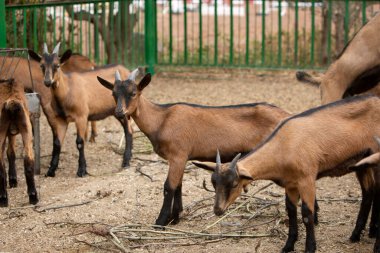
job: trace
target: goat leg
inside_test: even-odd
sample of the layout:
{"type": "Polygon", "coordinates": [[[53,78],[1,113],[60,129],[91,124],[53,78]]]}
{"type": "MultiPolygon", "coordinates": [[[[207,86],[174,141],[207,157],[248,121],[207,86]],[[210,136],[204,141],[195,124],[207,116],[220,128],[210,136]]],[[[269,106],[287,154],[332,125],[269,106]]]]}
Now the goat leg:
{"type": "Polygon", "coordinates": [[[172,220],[171,224],[178,224],[179,222],[179,216],[182,211],[183,211],[182,198],[182,184],[180,184],[176,189],[174,193],[173,208],[170,220],[172,220]]]}
{"type": "Polygon", "coordinates": [[[319,224],[318,216],[319,206],[316,198],[315,198],[314,213],[314,224],[317,225],[319,224]]]}
{"type": "Polygon", "coordinates": [[[379,226],[380,202],[379,203],[380,196],[380,188],[377,184],[374,188],[374,194],[372,202],[372,212],[370,225],[369,230],[369,237],[371,238],[375,238],[377,235],[377,231],[379,230],[379,226]]]}
{"type": "Polygon", "coordinates": [[[360,241],[360,238],[361,234],[365,227],[369,214],[371,207],[371,205],[374,199],[374,189],[371,188],[367,190],[366,189],[364,185],[364,175],[363,171],[360,171],[356,173],[361,187],[362,193],[362,200],[357,218],[356,224],[351,236],[350,239],[351,242],[356,242],[360,241]]]}
{"type": "Polygon", "coordinates": [[[287,190],[285,202],[286,202],[286,209],[288,214],[289,222],[289,229],[288,238],[285,245],[282,250],[283,253],[291,252],[294,251],[294,245],[298,238],[297,214],[297,205],[298,199],[299,197],[297,192],[292,192],[288,190],[287,190]]]}
{"type": "Polygon", "coordinates": [[[83,177],[87,175],[85,155],[84,154],[84,142],[83,138],[79,135],[77,135],[76,143],[78,151],[79,151],[79,158],[78,162],[79,164],[77,174],[78,177],[83,177]]]}
{"type": "Polygon", "coordinates": [[[303,222],[306,228],[306,239],[305,252],[310,253],[312,253],[316,251],[316,243],[314,229],[314,218],[313,213],[308,207],[307,205],[303,200],[302,205],[302,214],[303,222]]]}
{"type": "Polygon", "coordinates": [[[53,152],[52,157],[48,171],[45,176],[51,177],[55,177],[55,172],[58,166],[59,160],[60,159],[61,147],[63,143],[66,133],[68,125],[68,123],[64,121],[64,120],[57,117],[55,119],[55,124],[56,134],[53,133],[53,152]]]}
{"type": "Polygon", "coordinates": [[[169,223],[171,215],[172,204],[174,196],[175,190],[170,187],[169,185],[169,181],[168,178],[165,182],[164,187],[164,199],[163,203],[159,216],[156,220],[156,225],[165,226],[169,223]]]}
{"type": "Polygon", "coordinates": [[[124,151],[122,164],[122,168],[126,168],[130,166],[130,161],[132,156],[133,138],[133,131],[132,129],[130,120],[126,117],[122,119],[118,119],[122,126],[124,130],[125,140],[125,147],[124,151]]]}
{"type": "Polygon", "coordinates": [[[7,186],[6,177],[6,173],[4,163],[2,158],[0,161],[0,207],[7,207],[8,205],[8,197],[6,188],[7,186]]]}
{"type": "Polygon", "coordinates": [[[8,175],[9,183],[10,188],[13,188],[17,187],[17,176],[15,160],[16,160],[15,151],[15,136],[13,135],[8,135],[8,139],[9,141],[7,151],[7,155],[9,166],[8,171],[9,171],[8,175]]]}

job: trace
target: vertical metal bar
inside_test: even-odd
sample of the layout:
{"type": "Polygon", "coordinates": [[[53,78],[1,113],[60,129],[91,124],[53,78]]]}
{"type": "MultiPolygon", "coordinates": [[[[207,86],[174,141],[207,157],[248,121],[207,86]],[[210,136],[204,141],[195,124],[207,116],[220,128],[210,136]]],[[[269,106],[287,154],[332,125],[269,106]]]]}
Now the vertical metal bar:
{"type": "Polygon", "coordinates": [[[203,35],[202,37],[203,32],[202,27],[203,26],[202,21],[202,1],[199,1],[199,64],[202,65],[202,55],[203,47],[202,43],[203,43],[202,39],[203,35]]]}
{"type": "Polygon", "coordinates": [[[328,63],[330,63],[332,59],[331,55],[332,35],[332,0],[329,0],[328,5],[328,36],[327,47],[328,63]]]}
{"type": "Polygon", "coordinates": [[[39,118],[35,116],[32,116],[33,130],[33,137],[34,157],[35,161],[34,162],[34,173],[35,175],[39,175],[40,173],[40,125],[39,118]]]}
{"type": "Polygon", "coordinates": [[[366,0],[363,0],[362,3],[362,24],[363,26],[366,22],[366,0]]]}
{"type": "Polygon", "coordinates": [[[47,7],[43,8],[43,41],[46,42],[47,42],[47,27],[46,12],[46,8],[47,7]]]}
{"type": "Polygon", "coordinates": [[[27,9],[24,9],[23,12],[23,47],[26,48],[27,48],[27,29],[26,31],[27,26],[26,23],[27,25],[26,21],[27,17],[27,9]]]}
{"type": "Polygon", "coordinates": [[[80,11],[79,20],[80,24],[79,37],[79,50],[80,54],[84,54],[82,53],[83,47],[82,45],[83,41],[82,35],[83,33],[83,29],[82,25],[83,21],[82,9],[82,5],[80,5],[80,11]]]}
{"type": "MultiPolygon", "coordinates": [[[[127,63],[127,57],[128,49],[126,48],[127,44],[127,37],[128,19],[127,17],[128,13],[127,3],[123,3],[122,7],[123,7],[122,13],[124,14],[123,21],[124,21],[123,26],[124,30],[122,31],[121,31],[124,37],[123,36],[124,46],[125,46],[123,50],[124,54],[123,63],[125,66],[127,63]]],[[[105,4],[103,2],[103,8],[105,4]]],[[[104,26],[102,27],[105,27],[105,23],[104,26]]],[[[120,10],[121,12],[121,9],[120,10]]],[[[104,14],[103,15],[104,17],[104,14]]],[[[103,20],[104,22],[104,19],[103,20]]]]}
{"type": "Polygon", "coordinates": [[[113,1],[110,2],[109,13],[109,18],[110,24],[109,22],[110,30],[110,53],[111,51],[110,57],[110,61],[113,62],[115,61],[114,52],[114,40],[115,42],[114,33],[114,21],[113,17],[114,3],[113,1]]]}
{"type": "Polygon", "coordinates": [[[103,30],[104,31],[103,36],[104,34],[103,41],[103,50],[104,54],[103,59],[103,63],[106,63],[107,61],[106,57],[107,55],[107,48],[106,46],[108,38],[108,29],[106,29],[106,2],[103,2],[102,5],[102,13],[101,17],[103,30]]]}
{"type": "Polygon", "coordinates": [[[156,23],[155,22],[155,14],[154,16],[156,6],[155,5],[155,1],[153,0],[145,0],[145,59],[146,63],[148,66],[148,72],[154,74],[155,56],[155,48],[156,42],[154,41],[155,39],[155,34],[154,34],[156,30],[155,27],[156,23]]]}
{"type": "MultiPolygon", "coordinates": [[[[122,56],[121,49],[121,14],[121,1],[119,1],[118,3],[118,7],[117,24],[117,55],[118,63],[121,63],[121,54],[122,56]]],[[[132,39],[133,41],[133,29],[131,32],[132,39]]],[[[134,51],[135,51],[133,46],[132,49],[134,51]]],[[[99,48],[98,49],[99,51],[99,48]]]]}
{"type": "Polygon", "coordinates": [[[34,51],[37,51],[37,43],[38,45],[37,40],[37,9],[35,8],[33,8],[33,47],[34,51]]]}
{"type": "Polygon", "coordinates": [[[310,63],[312,67],[314,64],[314,57],[315,39],[315,0],[312,0],[311,12],[312,17],[311,24],[311,40],[310,57],[310,63]]]}
{"type": "Polygon", "coordinates": [[[246,50],[245,57],[245,64],[248,65],[249,65],[249,33],[250,33],[249,26],[249,1],[245,1],[246,3],[246,21],[246,45],[245,52],[246,50]]]}
{"type": "MultiPolygon", "coordinates": [[[[17,28],[16,13],[15,15],[16,11],[17,10],[12,10],[12,19],[13,31],[14,41],[14,45],[13,45],[16,49],[18,46],[18,35],[17,28]]],[[[1,34],[0,37],[2,37],[1,34]]],[[[3,46],[6,47],[6,45],[3,46]]],[[[1,20],[0,22],[2,22],[1,20]]]]}
{"type": "Polygon", "coordinates": [[[94,21],[94,53],[95,61],[98,65],[99,63],[99,32],[98,15],[98,4],[96,3],[94,3],[94,16],[96,17],[94,21]]]}
{"type": "Polygon", "coordinates": [[[282,14],[281,16],[282,8],[282,1],[280,0],[278,0],[278,52],[277,65],[280,66],[281,66],[282,60],[282,14]]]}
{"type": "Polygon", "coordinates": [[[295,0],[295,21],[294,26],[295,24],[294,39],[294,65],[297,66],[298,66],[298,32],[299,16],[298,9],[299,11],[298,0],[295,0]]]}
{"type": "Polygon", "coordinates": [[[66,29],[65,26],[66,22],[65,21],[65,9],[66,8],[62,7],[62,24],[63,22],[62,29],[62,40],[61,47],[64,52],[66,48],[65,30],[66,29]]]}
{"type": "Polygon", "coordinates": [[[263,1],[262,4],[262,41],[261,58],[261,65],[263,66],[265,62],[265,52],[266,48],[265,41],[265,23],[266,19],[265,18],[265,14],[266,10],[265,1],[263,1]]]}
{"type": "Polygon", "coordinates": [[[217,65],[218,63],[218,20],[217,5],[217,1],[214,1],[214,65],[217,65]]]}
{"type": "Polygon", "coordinates": [[[187,40],[187,1],[185,0],[184,3],[184,64],[187,64],[188,55],[187,40]]]}
{"type": "MultiPolygon", "coordinates": [[[[88,15],[87,26],[87,34],[88,32],[87,38],[88,42],[87,53],[88,56],[91,60],[91,47],[92,49],[91,44],[91,22],[90,15],[88,15]]],[[[90,8],[90,4],[87,4],[88,10],[89,12],[90,8]]]]}
{"type": "Polygon", "coordinates": [[[53,16],[53,44],[56,45],[56,7],[54,7],[53,16]]]}
{"type": "Polygon", "coordinates": [[[173,34],[172,21],[172,1],[169,1],[169,63],[172,64],[172,57],[173,43],[172,38],[173,34]]]}
{"type": "Polygon", "coordinates": [[[74,29],[75,31],[74,22],[74,11],[72,8],[70,15],[71,13],[70,17],[71,15],[71,31],[69,31],[70,35],[71,35],[70,42],[70,48],[73,48],[71,49],[77,51],[77,49],[74,49],[74,29]]]}
{"type": "Polygon", "coordinates": [[[350,23],[349,14],[350,16],[349,9],[349,0],[346,0],[345,3],[345,9],[344,26],[345,31],[344,36],[344,40],[346,45],[347,44],[349,39],[348,36],[349,38],[349,21],[350,23]]]}
{"type": "Polygon", "coordinates": [[[5,12],[6,14],[5,7],[5,1],[0,1],[0,47],[6,48],[7,47],[6,42],[6,21],[5,12]]]}
{"type": "Polygon", "coordinates": [[[234,35],[233,30],[234,32],[233,25],[234,27],[233,10],[233,3],[231,0],[230,5],[230,37],[229,60],[229,64],[232,65],[233,63],[234,51],[233,53],[234,41],[234,35]]]}

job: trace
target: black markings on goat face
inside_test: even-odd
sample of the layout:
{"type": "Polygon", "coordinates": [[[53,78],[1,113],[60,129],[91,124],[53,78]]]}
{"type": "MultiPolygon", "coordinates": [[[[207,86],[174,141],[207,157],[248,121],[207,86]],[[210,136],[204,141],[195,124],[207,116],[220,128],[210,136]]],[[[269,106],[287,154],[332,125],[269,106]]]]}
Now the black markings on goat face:
{"type": "Polygon", "coordinates": [[[115,113],[116,117],[120,118],[124,118],[126,115],[129,116],[135,111],[137,107],[137,103],[138,91],[136,83],[133,81],[128,79],[124,81],[117,80],[115,83],[113,91],[113,95],[115,100],[117,104],[116,106],[115,113]]]}
{"type": "Polygon", "coordinates": [[[55,84],[56,80],[55,78],[57,71],[60,67],[58,55],[56,54],[51,54],[45,53],[42,55],[41,64],[41,68],[44,75],[44,82],[45,86],[50,87],[55,84]]]}

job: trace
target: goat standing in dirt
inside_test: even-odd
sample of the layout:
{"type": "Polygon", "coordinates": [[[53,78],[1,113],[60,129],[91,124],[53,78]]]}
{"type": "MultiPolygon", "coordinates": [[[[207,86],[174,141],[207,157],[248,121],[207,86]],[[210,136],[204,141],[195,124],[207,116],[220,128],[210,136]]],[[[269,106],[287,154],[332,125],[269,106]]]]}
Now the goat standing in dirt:
{"type": "MultiPolygon", "coordinates": [[[[30,52],[30,56],[35,60],[41,63],[42,71],[44,75],[44,84],[49,87],[54,100],[51,101],[51,106],[61,119],[57,126],[57,134],[58,138],[54,144],[54,148],[53,155],[56,155],[46,175],[49,176],[55,176],[55,171],[58,165],[60,149],[64,139],[69,122],[75,122],[77,131],[77,137],[76,142],[79,153],[78,169],[77,174],[80,178],[87,174],[85,157],[84,152],[84,138],[88,120],[95,121],[114,115],[115,105],[111,92],[96,82],[96,75],[102,75],[113,76],[116,70],[120,70],[125,77],[130,72],[121,65],[110,66],[83,73],[63,73],[60,68],[60,65],[64,65],[71,55],[71,51],[66,51],[61,58],[58,57],[59,47],[59,43],[50,55],[45,47],[42,57],[35,53],[30,52]]],[[[122,166],[124,167],[129,166],[129,162],[131,158],[132,136],[131,128],[129,125],[129,120],[126,118],[118,121],[120,121],[124,129],[126,143],[122,166]]]]}
{"type": "MultiPolygon", "coordinates": [[[[306,228],[306,239],[305,252],[315,252],[316,246],[314,231],[314,222],[315,184],[317,179],[327,176],[341,176],[353,171],[348,167],[375,151],[380,149],[372,136],[380,136],[380,98],[373,96],[358,96],[318,107],[290,117],[281,122],[271,134],[248,154],[239,160],[240,155],[234,158],[230,165],[221,165],[219,156],[217,159],[217,166],[212,176],[212,182],[216,191],[214,210],[215,215],[222,215],[240,194],[244,187],[254,180],[271,180],[285,188],[286,196],[286,207],[289,218],[289,232],[287,241],[281,252],[289,252],[294,251],[294,245],[298,237],[297,218],[297,204],[300,197],[302,201],[302,212],[303,222],[306,228]]],[[[356,171],[362,175],[364,188],[368,189],[374,186],[375,181],[372,168],[356,171]]]]}
{"type": "MultiPolygon", "coordinates": [[[[7,137],[14,142],[15,136],[19,133],[21,134],[24,148],[24,170],[27,186],[27,190],[29,197],[29,203],[34,204],[38,203],[38,198],[34,180],[34,158],[32,138],[32,128],[26,103],[26,99],[23,85],[14,81],[14,79],[9,80],[0,80],[0,108],[1,112],[0,119],[0,146],[1,150],[0,159],[0,206],[3,207],[8,206],[8,200],[6,174],[4,161],[5,143],[7,137]]],[[[16,172],[10,170],[9,180],[12,187],[16,182],[15,183],[16,172]],[[14,172],[14,176],[10,174],[14,172]]],[[[10,165],[15,163],[15,156],[8,157],[10,165]]]]}
{"type": "Polygon", "coordinates": [[[248,152],[275,128],[277,124],[290,114],[279,108],[265,103],[247,104],[214,107],[183,103],[167,104],[156,104],[151,102],[142,95],[142,91],[151,82],[151,75],[147,73],[137,85],[135,81],[138,70],[134,70],[127,80],[122,81],[120,75],[116,72],[116,80],[113,84],[99,77],[97,78],[104,86],[113,91],[113,95],[117,103],[115,112],[117,117],[122,118],[131,116],[139,128],[150,140],[156,153],[169,162],[169,171],[164,187],[164,199],[161,211],[156,221],[157,225],[167,225],[171,220],[173,224],[179,222],[179,215],[182,210],[182,181],[186,162],[190,160],[213,161],[216,154],[216,148],[220,149],[223,161],[228,161],[240,152],[248,152]]]}
{"type": "MultiPolygon", "coordinates": [[[[347,45],[336,61],[331,64],[326,72],[320,77],[314,77],[302,71],[298,71],[296,75],[298,80],[304,82],[314,85],[319,86],[321,94],[322,105],[328,103],[368,91],[373,94],[380,96],[380,86],[378,84],[380,80],[380,14],[376,14],[367,24],[363,26],[347,45]]],[[[377,182],[376,187],[367,190],[361,185],[363,198],[355,227],[350,238],[351,242],[356,242],[360,240],[361,233],[365,227],[372,204],[372,213],[369,231],[369,237],[375,237],[377,229],[380,224],[378,213],[380,213],[380,202],[376,200],[380,198],[380,182],[377,182]]],[[[379,174],[376,178],[380,178],[380,171],[376,170],[374,173],[379,174]]]]}

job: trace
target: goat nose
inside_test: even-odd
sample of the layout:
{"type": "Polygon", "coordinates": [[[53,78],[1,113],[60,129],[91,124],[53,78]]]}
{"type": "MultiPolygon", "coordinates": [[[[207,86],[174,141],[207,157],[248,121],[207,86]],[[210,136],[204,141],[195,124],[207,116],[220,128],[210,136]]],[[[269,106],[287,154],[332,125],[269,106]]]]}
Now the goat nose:
{"type": "Polygon", "coordinates": [[[215,205],[214,210],[215,215],[220,216],[224,213],[224,210],[222,208],[218,207],[216,207],[215,205]]]}
{"type": "Polygon", "coordinates": [[[125,114],[124,114],[123,110],[116,110],[115,112],[115,116],[120,119],[124,118],[125,114]]]}
{"type": "Polygon", "coordinates": [[[50,87],[52,83],[50,80],[44,80],[44,84],[48,87],[50,87]]]}

